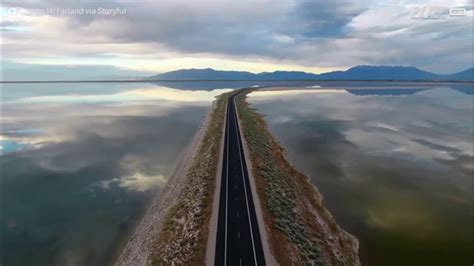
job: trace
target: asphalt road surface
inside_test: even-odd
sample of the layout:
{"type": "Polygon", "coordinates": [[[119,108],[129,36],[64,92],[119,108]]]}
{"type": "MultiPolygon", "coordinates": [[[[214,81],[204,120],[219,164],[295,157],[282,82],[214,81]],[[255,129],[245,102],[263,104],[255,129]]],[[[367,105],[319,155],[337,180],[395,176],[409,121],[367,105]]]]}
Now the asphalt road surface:
{"type": "Polygon", "coordinates": [[[235,107],[234,96],[230,96],[227,106],[227,112],[224,147],[221,189],[220,194],[215,259],[215,265],[265,265],[265,260],[251,191],[247,169],[244,156],[240,132],[237,122],[235,107]]]}

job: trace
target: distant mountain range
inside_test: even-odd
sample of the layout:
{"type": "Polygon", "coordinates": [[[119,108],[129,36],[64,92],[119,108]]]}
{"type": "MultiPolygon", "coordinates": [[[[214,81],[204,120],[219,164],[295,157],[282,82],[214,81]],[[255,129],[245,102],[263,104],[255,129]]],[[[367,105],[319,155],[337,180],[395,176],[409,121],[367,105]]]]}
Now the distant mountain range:
{"type": "Polygon", "coordinates": [[[425,71],[414,67],[396,66],[356,66],[344,71],[337,71],[319,74],[296,71],[286,71],[264,72],[256,74],[242,71],[222,71],[209,68],[205,69],[185,69],[168,72],[152,76],[147,79],[151,80],[174,80],[179,81],[202,80],[398,80],[405,81],[416,80],[439,81],[474,81],[474,67],[457,73],[443,75],[425,71]]]}

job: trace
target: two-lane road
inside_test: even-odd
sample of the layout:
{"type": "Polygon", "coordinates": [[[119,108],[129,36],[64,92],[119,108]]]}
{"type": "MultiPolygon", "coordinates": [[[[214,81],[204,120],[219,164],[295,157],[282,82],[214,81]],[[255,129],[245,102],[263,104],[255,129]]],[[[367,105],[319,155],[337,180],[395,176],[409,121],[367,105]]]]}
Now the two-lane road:
{"type": "Polygon", "coordinates": [[[245,160],[234,100],[235,95],[229,98],[227,106],[227,113],[224,146],[221,187],[220,192],[217,234],[215,254],[215,265],[265,265],[265,261],[261,237],[259,231],[251,188],[245,160]]]}

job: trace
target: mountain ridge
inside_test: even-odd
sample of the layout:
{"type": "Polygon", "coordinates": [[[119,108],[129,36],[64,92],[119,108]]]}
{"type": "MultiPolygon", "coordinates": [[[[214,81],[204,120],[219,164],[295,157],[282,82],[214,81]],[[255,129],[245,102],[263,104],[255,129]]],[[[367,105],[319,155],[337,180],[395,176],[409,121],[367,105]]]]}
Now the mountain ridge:
{"type": "Polygon", "coordinates": [[[215,70],[211,68],[199,69],[193,68],[176,70],[155,75],[147,78],[149,80],[177,80],[181,81],[202,80],[297,80],[393,80],[408,81],[412,80],[447,81],[474,81],[474,68],[470,68],[462,71],[450,74],[438,74],[427,71],[421,70],[415,67],[403,66],[381,66],[359,65],[343,71],[336,71],[318,74],[311,73],[300,71],[281,71],[254,73],[243,71],[233,71],[215,70]]]}

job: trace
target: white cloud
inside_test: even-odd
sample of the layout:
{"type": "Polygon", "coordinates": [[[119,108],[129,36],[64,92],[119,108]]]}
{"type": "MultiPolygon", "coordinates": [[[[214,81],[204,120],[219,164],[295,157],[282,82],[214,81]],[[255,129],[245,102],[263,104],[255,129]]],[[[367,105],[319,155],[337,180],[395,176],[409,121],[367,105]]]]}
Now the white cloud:
{"type": "Polygon", "coordinates": [[[142,192],[154,188],[161,186],[163,186],[166,184],[167,178],[162,175],[144,175],[140,173],[134,173],[133,175],[129,176],[126,177],[120,180],[120,186],[126,188],[142,192]]]}
{"type": "Polygon", "coordinates": [[[469,5],[467,1],[441,1],[395,2],[380,4],[369,1],[356,3],[344,1],[329,2],[317,1],[313,2],[288,0],[275,2],[265,1],[254,2],[246,1],[225,2],[212,0],[200,1],[169,1],[130,3],[121,1],[104,3],[88,2],[57,1],[4,3],[6,7],[13,6],[24,8],[68,7],[73,8],[97,8],[102,5],[108,8],[126,8],[126,14],[113,16],[72,15],[68,16],[20,14],[4,15],[3,22],[11,28],[22,28],[27,30],[5,32],[3,40],[4,58],[30,60],[57,57],[58,62],[63,58],[102,60],[117,65],[117,61],[132,63],[136,70],[142,61],[149,63],[155,61],[156,65],[147,69],[175,69],[171,59],[195,58],[221,60],[220,65],[225,68],[239,60],[260,66],[253,69],[263,69],[266,64],[288,66],[340,68],[360,64],[398,64],[418,66],[433,70],[445,72],[457,71],[472,65],[472,8],[466,17],[450,17],[439,20],[415,20],[410,17],[410,7],[414,5],[433,5],[445,7],[469,5]]]}

